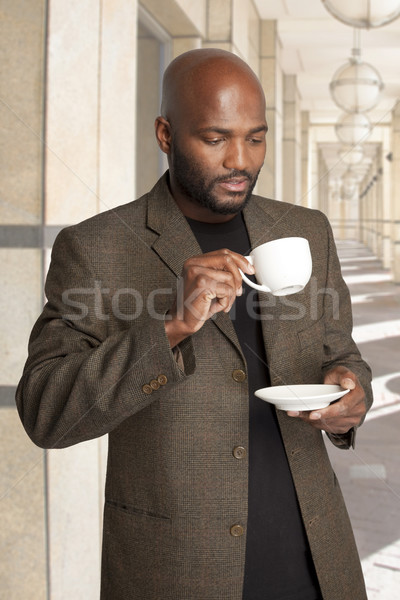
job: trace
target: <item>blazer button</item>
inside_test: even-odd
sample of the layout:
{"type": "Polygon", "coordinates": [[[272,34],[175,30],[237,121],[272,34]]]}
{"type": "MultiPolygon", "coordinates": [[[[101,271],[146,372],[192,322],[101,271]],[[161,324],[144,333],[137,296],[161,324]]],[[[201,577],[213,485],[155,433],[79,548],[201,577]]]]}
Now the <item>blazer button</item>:
{"type": "Polygon", "coordinates": [[[155,390],[159,389],[160,385],[160,383],[155,379],[154,379],[150,381],[150,387],[153,389],[151,390],[155,390]]]}
{"type": "Polygon", "coordinates": [[[158,383],[161,385],[166,385],[166,384],[168,381],[167,376],[163,374],[160,374],[157,378],[158,383]]]}
{"type": "Polygon", "coordinates": [[[246,372],[241,369],[235,369],[232,373],[232,378],[237,382],[241,382],[245,381],[246,377],[246,372]]]}
{"type": "Polygon", "coordinates": [[[146,394],[150,395],[153,391],[152,387],[148,384],[146,384],[142,386],[142,391],[146,394]]]}
{"type": "Polygon", "coordinates": [[[247,452],[245,448],[242,446],[235,446],[232,452],[234,457],[239,460],[243,459],[247,456],[247,452]]]}
{"type": "Polygon", "coordinates": [[[230,534],[234,537],[239,537],[243,535],[244,533],[244,527],[238,524],[234,524],[236,525],[231,526],[230,530],[230,534]]]}

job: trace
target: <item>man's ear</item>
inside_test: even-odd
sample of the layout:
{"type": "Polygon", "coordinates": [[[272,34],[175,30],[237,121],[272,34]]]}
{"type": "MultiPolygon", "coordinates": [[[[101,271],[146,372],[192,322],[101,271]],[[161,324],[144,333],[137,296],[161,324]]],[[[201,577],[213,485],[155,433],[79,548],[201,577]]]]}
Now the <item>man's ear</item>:
{"type": "Polygon", "coordinates": [[[158,144],[160,148],[165,154],[169,155],[171,150],[171,129],[170,124],[164,117],[160,116],[155,119],[155,133],[158,144]]]}

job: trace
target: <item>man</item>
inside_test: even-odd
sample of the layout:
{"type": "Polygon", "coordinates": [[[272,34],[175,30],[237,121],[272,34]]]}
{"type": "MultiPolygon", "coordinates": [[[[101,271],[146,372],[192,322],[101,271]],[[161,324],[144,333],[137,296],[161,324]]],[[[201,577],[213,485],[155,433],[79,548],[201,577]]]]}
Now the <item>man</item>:
{"type": "Polygon", "coordinates": [[[243,61],[224,50],[206,49],[185,53],[171,63],[164,77],[162,115],[156,119],[156,135],[160,148],[168,155],[169,172],[141,199],[64,230],[56,240],[46,286],[48,302],[31,335],[29,357],[16,395],[21,418],[32,441],[45,448],[60,448],[109,433],[102,573],[102,600],[244,600],[311,600],[366,599],[360,564],[345,506],[326,452],[321,430],[340,448],[353,446],[355,432],[371,403],[370,372],[351,339],[351,312],[348,292],[341,275],[330,227],[322,213],[251,195],[266,154],[265,98],[257,77],[243,61]],[[251,276],[254,271],[244,257],[251,248],[269,240],[294,235],[308,238],[313,258],[313,275],[303,292],[283,299],[251,291],[242,284],[239,268],[251,276]],[[270,384],[337,383],[351,390],[346,396],[323,410],[287,414],[254,397],[254,390],[270,384]]]}

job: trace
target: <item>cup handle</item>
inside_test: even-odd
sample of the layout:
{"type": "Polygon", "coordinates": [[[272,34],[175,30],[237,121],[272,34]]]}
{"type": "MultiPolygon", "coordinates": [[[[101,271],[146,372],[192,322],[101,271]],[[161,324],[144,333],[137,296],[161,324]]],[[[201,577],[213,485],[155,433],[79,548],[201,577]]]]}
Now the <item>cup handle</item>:
{"type": "MultiPolygon", "coordinates": [[[[250,280],[243,272],[239,267],[239,271],[241,275],[243,280],[251,287],[257,290],[268,293],[272,293],[270,289],[267,286],[258,284],[250,280]]],[[[252,256],[245,256],[245,257],[253,266],[253,261],[252,256]]]]}

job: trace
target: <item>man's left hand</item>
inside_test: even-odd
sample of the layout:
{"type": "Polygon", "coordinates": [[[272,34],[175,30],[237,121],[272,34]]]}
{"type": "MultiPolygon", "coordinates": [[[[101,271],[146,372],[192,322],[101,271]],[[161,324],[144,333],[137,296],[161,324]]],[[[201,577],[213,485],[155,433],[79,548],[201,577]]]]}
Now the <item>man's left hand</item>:
{"type": "Polygon", "coordinates": [[[343,366],[338,366],[327,373],[324,379],[324,384],[337,384],[350,391],[341,398],[327,407],[319,410],[307,411],[288,411],[288,415],[292,417],[297,417],[307,422],[314,427],[332,434],[342,434],[347,433],[353,426],[358,426],[367,412],[365,400],[365,394],[356,375],[343,366]]]}

